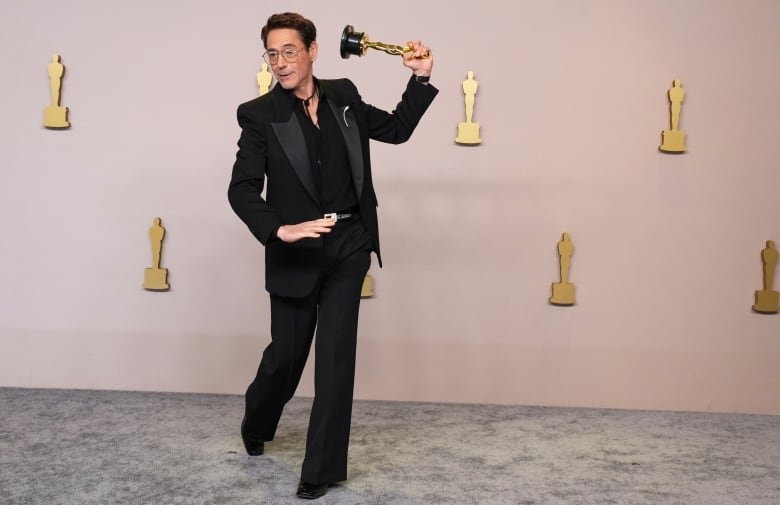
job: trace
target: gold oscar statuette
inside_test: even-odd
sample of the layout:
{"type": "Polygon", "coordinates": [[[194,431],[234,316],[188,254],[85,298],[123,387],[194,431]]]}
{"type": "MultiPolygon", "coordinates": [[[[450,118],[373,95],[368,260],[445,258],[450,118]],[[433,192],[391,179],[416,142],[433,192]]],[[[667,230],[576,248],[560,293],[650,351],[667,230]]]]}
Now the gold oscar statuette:
{"type": "Polygon", "coordinates": [[[467,79],[462,82],[462,87],[465,97],[465,109],[466,121],[458,124],[458,134],[454,141],[459,144],[473,145],[482,143],[479,134],[480,124],[472,122],[475,98],[479,84],[474,78],[474,71],[467,71],[467,79]]]}
{"type": "Polygon", "coordinates": [[[684,131],[679,130],[679,126],[682,103],[685,96],[685,92],[680,83],[679,79],[673,80],[673,87],[668,90],[668,96],[670,104],[671,125],[671,129],[662,131],[662,142],[658,150],[670,153],[682,153],[686,151],[685,138],[686,135],[684,131]]]}
{"type": "MultiPolygon", "coordinates": [[[[367,33],[361,32],[356,32],[352,25],[347,25],[343,30],[340,43],[340,54],[343,59],[348,59],[350,55],[363,56],[369,48],[379,50],[392,55],[401,55],[413,51],[412,47],[387,44],[381,42],[369,41],[367,33]]],[[[426,52],[421,58],[429,58],[429,53],[426,52]]]]}
{"type": "Polygon", "coordinates": [[[168,270],[164,268],[160,268],[160,263],[163,239],[165,235],[165,229],[161,224],[161,219],[158,217],[154,219],[153,224],[148,233],[152,249],[152,267],[145,269],[143,288],[147,290],[158,291],[163,291],[168,290],[170,286],[167,281],[168,270]]]}
{"type": "Polygon", "coordinates": [[[65,70],[64,66],[60,61],[60,54],[54,54],[48,66],[48,72],[50,83],[50,105],[44,109],[44,115],[43,126],[47,128],[60,129],[68,128],[70,124],[68,120],[68,108],[60,106],[62,82],[65,70]]]}
{"type": "Polygon", "coordinates": [[[575,304],[575,288],[574,284],[568,282],[571,257],[574,251],[574,248],[568,233],[564,232],[562,236],[562,240],[558,242],[557,247],[559,256],[560,274],[561,282],[552,284],[552,295],[549,300],[549,304],[566,306],[575,304]]]}
{"type": "Polygon", "coordinates": [[[761,253],[761,257],[763,265],[763,290],[755,291],[755,303],[752,308],[755,312],[767,314],[777,314],[780,310],[780,293],[773,289],[774,275],[778,260],[778,252],[773,240],[769,240],[761,253]]]}

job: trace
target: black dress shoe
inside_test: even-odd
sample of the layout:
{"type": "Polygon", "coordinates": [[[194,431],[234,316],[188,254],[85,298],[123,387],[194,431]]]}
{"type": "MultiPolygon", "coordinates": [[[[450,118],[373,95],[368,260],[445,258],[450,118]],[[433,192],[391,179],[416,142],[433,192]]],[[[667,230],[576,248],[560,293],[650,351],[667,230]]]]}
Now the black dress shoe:
{"type": "Polygon", "coordinates": [[[243,418],[241,425],[241,434],[244,445],[247,452],[250,456],[258,456],[263,454],[264,450],[264,441],[255,440],[247,436],[246,431],[246,417],[243,418]]]}
{"type": "Polygon", "coordinates": [[[296,495],[300,498],[305,499],[315,499],[325,495],[328,489],[328,483],[320,484],[312,484],[300,481],[297,491],[296,495]]]}

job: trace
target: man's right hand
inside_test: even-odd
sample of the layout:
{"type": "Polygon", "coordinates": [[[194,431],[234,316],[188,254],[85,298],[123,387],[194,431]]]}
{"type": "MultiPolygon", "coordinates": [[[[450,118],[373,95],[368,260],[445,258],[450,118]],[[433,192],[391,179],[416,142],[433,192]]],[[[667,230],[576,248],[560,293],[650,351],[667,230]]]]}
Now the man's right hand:
{"type": "Polygon", "coordinates": [[[277,237],[281,240],[288,243],[293,243],[305,238],[316,238],[320,237],[322,233],[328,233],[332,231],[332,227],[336,224],[336,219],[321,219],[304,222],[293,225],[283,225],[278,228],[277,233],[277,237]]]}

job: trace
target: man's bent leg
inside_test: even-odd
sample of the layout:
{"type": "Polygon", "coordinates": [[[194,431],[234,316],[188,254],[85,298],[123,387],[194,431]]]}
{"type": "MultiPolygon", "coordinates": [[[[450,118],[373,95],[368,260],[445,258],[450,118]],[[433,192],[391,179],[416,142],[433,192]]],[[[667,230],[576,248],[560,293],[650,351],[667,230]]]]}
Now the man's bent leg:
{"type": "Polygon", "coordinates": [[[269,441],[273,439],[284,406],[293,395],[297,387],[308,356],[316,322],[316,293],[306,298],[288,298],[271,295],[271,329],[272,341],[265,350],[256,377],[247,389],[246,396],[245,433],[250,438],[261,441],[269,441]]]}

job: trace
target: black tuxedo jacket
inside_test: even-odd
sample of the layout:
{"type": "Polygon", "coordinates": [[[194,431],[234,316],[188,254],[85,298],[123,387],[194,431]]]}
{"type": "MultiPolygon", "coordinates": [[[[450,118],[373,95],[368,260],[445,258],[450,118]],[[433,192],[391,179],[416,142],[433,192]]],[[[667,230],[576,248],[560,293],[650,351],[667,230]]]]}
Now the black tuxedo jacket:
{"type": "MultiPolygon", "coordinates": [[[[269,93],[240,105],[237,114],[242,131],[228,192],[229,201],[233,209],[254,235],[266,248],[266,289],[272,294],[291,297],[303,297],[310,293],[318,280],[322,258],[323,238],[307,238],[294,243],[286,243],[272,236],[280,225],[297,223],[322,218],[325,213],[344,209],[322,209],[302,130],[287,91],[277,84],[269,93]],[[261,196],[267,179],[266,198],[261,196]]],[[[438,91],[434,86],[422,84],[411,78],[395,110],[391,114],[363,102],[354,84],[346,79],[318,81],[345,139],[353,182],[366,229],[373,240],[374,248],[381,266],[377,217],[377,200],[372,181],[369,147],[369,138],[395,144],[406,142],[438,91]]]]}

